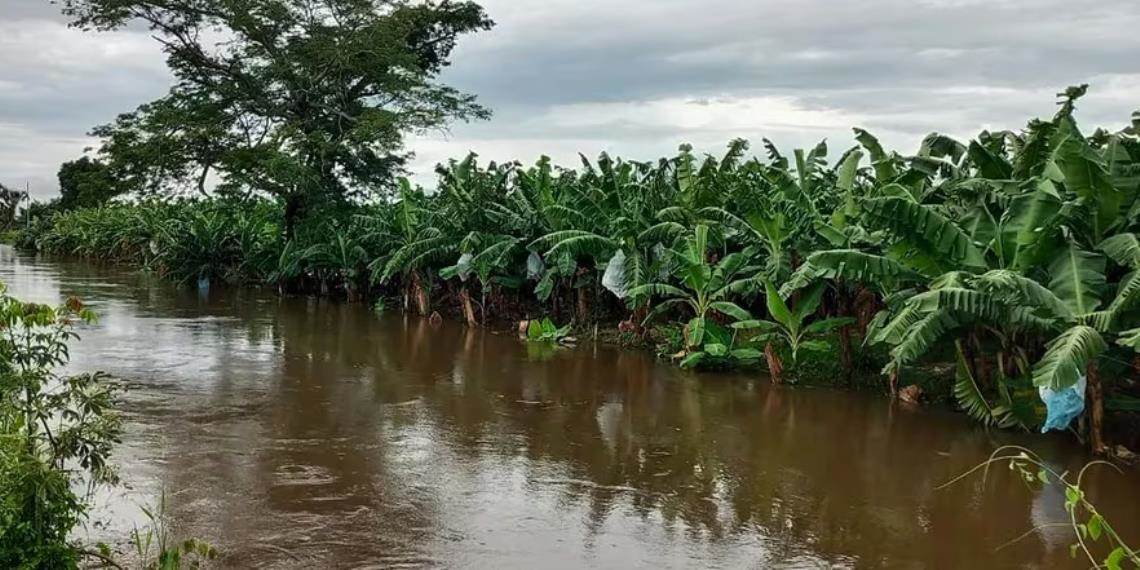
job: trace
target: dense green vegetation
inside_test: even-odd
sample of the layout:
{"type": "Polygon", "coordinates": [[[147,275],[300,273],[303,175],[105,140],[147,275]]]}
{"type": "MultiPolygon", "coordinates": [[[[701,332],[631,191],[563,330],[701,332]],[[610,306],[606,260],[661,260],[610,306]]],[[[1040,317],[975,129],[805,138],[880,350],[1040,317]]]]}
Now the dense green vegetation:
{"type": "Polygon", "coordinates": [[[119,433],[119,418],[112,409],[115,387],[101,374],[61,376],[55,370],[67,360],[67,345],[75,336],[73,326],[94,316],[73,298],[58,308],[23,302],[8,296],[0,282],[0,566],[7,568],[73,568],[77,562],[77,548],[69,542],[69,534],[86,513],[88,502],[74,490],[74,483],[86,483],[88,488],[115,480],[114,472],[107,460],[119,433]]]}
{"type": "Polygon", "coordinates": [[[483,119],[490,115],[473,97],[436,81],[461,36],[489,29],[493,24],[479,5],[468,1],[276,0],[203,0],[168,2],[149,0],[60,0],[59,4],[73,26],[88,30],[109,30],[138,25],[149,29],[161,46],[174,81],[169,93],[93,130],[101,140],[98,163],[81,165],[93,195],[125,190],[166,197],[187,185],[199,194],[244,194],[252,190],[279,198],[285,205],[285,231],[291,235],[300,218],[324,201],[369,197],[388,187],[408,157],[403,144],[405,134],[441,128],[453,120],[483,119]],[[113,185],[99,180],[101,168],[113,176],[113,185]]]}
{"type": "Polygon", "coordinates": [[[1130,379],[1140,337],[1135,307],[1140,285],[1140,157],[1139,118],[1122,131],[1082,134],[1073,115],[1081,87],[1067,90],[1053,119],[1032,121],[1021,131],[984,132],[966,143],[936,133],[926,137],[915,154],[888,153],[869,132],[855,129],[856,144],[829,162],[826,144],[786,156],[765,140],[763,159],[748,157],[748,143],[733,140],[723,157],[698,157],[685,145],[676,156],[644,163],[603,155],[574,169],[556,167],[545,157],[529,167],[517,163],[480,165],[474,155],[438,167],[438,188],[430,193],[403,180],[388,199],[363,202],[331,201],[309,212],[290,235],[287,199],[263,197],[117,203],[37,219],[21,242],[44,251],[133,263],[185,283],[260,283],[288,292],[393,297],[416,312],[452,311],[471,323],[550,316],[583,329],[597,322],[616,324],[630,339],[655,329],[664,340],[675,322],[682,327],[672,346],[661,347],[686,365],[719,366],[764,362],[777,381],[803,361],[834,351],[848,377],[877,355],[892,392],[930,362],[958,362],[952,395],[971,416],[989,425],[1034,427],[1042,420],[1036,386],[1065,389],[1087,374],[1091,443],[1100,452],[1108,448],[1101,435],[1105,408],[1135,408],[1130,379]]]}
{"type": "MultiPolygon", "coordinates": [[[[123,568],[105,543],[90,549],[71,534],[87,517],[92,506],[92,492],[100,486],[118,484],[118,477],[110,459],[121,432],[121,419],[115,408],[121,385],[101,372],[65,376],[58,371],[69,359],[69,344],[78,338],[76,327],[94,322],[95,315],[74,297],[57,307],[22,301],[8,295],[4,283],[0,282],[0,566],[5,568],[48,569],[78,568],[85,559],[98,567],[123,568]]],[[[151,523],[134,531],[128,540],[134,548],[134,562],[138,568],[173,570],[198,567],[199,562],[217,556],[212,546],[193,539],[176,541],[169,532],[162,503],[157,509],[142,508],[151,523]]]]}

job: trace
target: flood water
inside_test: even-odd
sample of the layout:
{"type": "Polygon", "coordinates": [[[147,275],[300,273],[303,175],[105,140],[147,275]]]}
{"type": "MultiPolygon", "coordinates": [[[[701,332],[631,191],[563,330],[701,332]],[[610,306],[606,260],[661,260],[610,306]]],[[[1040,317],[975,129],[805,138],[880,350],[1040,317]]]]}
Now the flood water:
{"type": "MultiPolygon", "coordinates": [[[[225,567],[290,568],[397,567],[454,568],[879,568],[1082,568],[1068,557],[1069,536],[1064,529],[1042,529],[1009,546],[999,547],[1037,525],[1066,520],[1060,491],[1029,489],[1003,468],[941,490],[936,487],[981,461],[1001,443],[1027,443],[1061,467],[1076,468],[1087,458],[1068,437],[985,433],[958,414],[932,409],[907,410],[873,394],[774,386],[755,376],[685,373],[642,353],[593,346],[539,353],[512,337],[394,314],[378,316],[361,305],[277,296],[253,290],[212,291],[207,297],[122,268],[31,258],[0,248],[0,280],[23,299],[53,303],[70,294],[83,298],[101,317],[73,348],[73,370],[103,370],[126,381],[126,436],[115,457],[125,485],[102,495],[86,531],[92,540],[119,542],[164,493],[175,532],[214,543],[225,567]]],[[[1121,533],[1140,542],[1140,475],[1103,472],[1091,477],[1089,491],[1121,533]]]]}

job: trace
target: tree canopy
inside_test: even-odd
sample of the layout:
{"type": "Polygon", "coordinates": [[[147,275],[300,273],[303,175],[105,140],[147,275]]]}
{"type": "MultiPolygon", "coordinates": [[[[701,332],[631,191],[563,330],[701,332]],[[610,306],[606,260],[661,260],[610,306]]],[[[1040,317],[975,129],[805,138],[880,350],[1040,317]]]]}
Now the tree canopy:
{"type": "Polygon", "coordinates": [[[488,118],[489,114],[473,97],[437,81],[461,35],[489,29],[493,24],[480,6],[470,1],[339,0],[61,0],[63,11],[79,29],[109,30],[140,22],[148,26],[162,46],[176,81],[168,94],[92,131],[105,141],[100,153],[123,181],[147,192],[167,192],[193,188],[204,194],[265,192],[285,199],[288,234],[295,220],[318,198],[339,200],[370,195],[391,187],[409,156],[403,145],[404,134],[443,128],[451,121],[488,118]]]}
{"type": "Polygon", "coordinates": [[[59,208],[66,210],[99,206],[127,189],[117,180],[109,167],[101,161],[84,156],[76,160],[66,162],[61,165],[58,175],[60,189],[59,208]]]}

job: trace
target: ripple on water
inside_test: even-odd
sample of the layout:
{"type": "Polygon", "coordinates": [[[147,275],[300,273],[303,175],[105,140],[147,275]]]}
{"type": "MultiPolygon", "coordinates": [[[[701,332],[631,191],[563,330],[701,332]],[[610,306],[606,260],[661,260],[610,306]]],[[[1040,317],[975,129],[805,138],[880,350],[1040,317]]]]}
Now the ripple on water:
{"type": "Polygon", "coordinates": [[[309,486],[326,485],[335,482],[335,477],[329,469],[320,466],[293,464],[286,464],[277,466],[274,472],[273,486],[300,486],[305,485],[309,486]]]}
{"type": "MultiPolygon", "coordinates": [[[[1038,447],[1066,470],[1085,458],[1064,440],[981,433],[959,415],[900,413],[881,399],[849,393],[772,388],[753,377],[682,373],[643,354],[582,347],[546,360],[526,360],[517,340],[446,323],[434,328],[413,317],[383,316],[343,303],[271,297],[255,291],[217,289],[207,297],[117,268],[18,256],[0,245],[0,276],[22,300],[56,303],[66,295],[80,295],[101,315],[98,324],[83,328],[71,356],[74,371],[105,370],[129,384],[122,407],[128,426],[114,456],[126,484],[101,497],[88,530],[91,540],[120,541],[140,519],[139,505],[154,505],[165,491],[175,531],[216,545],[224,568],[581,568],[904,567],[1071,568],[1067,545],[1041,535],[998,550],[1013,534],[1064,515],[1063,497],[1029,492],[1019,480],[994,478],[987,486],[964,484],[936,491],[934,487],[988,457],[996,439],[1038,447]]],[[[1090,480],[1090,494],[1111,499],[1103,506],[1118,532],[1140,537],[1140,483],[1131,472],[1090,480]]]]}

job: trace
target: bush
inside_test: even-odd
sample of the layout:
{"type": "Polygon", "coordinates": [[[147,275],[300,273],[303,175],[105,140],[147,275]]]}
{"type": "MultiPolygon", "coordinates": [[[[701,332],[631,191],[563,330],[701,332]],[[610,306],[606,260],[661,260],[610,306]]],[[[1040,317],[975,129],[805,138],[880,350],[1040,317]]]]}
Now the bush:
{"type": "Polygon", "coordinates": [[[57,308],[20,301],[6,295],[0,283],[0,568],[68,568],[76,566],[76,550],[68,542],[68,534],[86,514],[87,504],[73,491],[72,483],[86,483],[89,487],[115,481],[115,474],[107,463],[113,444],[118,442],[120,422],[112,407],[115,389],[101,373],[62,377],[54,372],[67,361],[67,342],[76,338],[74,323],[93,320],[93,315],[75,298],[57,308]]]}

